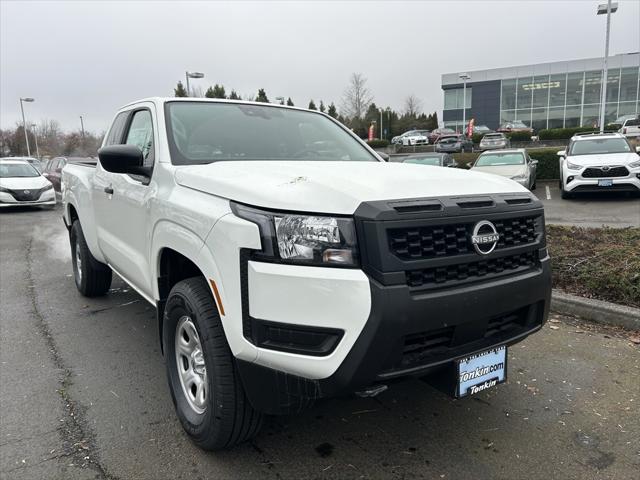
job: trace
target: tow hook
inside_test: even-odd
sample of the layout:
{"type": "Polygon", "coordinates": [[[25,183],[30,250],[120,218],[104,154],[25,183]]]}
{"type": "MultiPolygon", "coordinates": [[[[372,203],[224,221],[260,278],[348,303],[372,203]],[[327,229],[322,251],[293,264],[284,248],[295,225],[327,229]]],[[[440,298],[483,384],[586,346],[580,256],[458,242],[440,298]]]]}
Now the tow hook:
{"type": "Polygon", "coordinates": [[[384,384],[374,385],[370,386],[363,390],[355,392],[356,395],[363,398],[370,398],[374,397],[388,389],[388,386],[384,384]]]}

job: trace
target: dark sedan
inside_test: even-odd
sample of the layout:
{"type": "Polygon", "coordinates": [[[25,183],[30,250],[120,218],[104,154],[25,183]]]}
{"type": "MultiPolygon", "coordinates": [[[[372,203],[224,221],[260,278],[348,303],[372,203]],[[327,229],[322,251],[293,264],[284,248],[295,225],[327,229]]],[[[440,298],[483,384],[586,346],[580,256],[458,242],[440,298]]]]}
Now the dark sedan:
{"type": "Polygon", "coordinates": [[[463,135],[451,135],[442,137],[435,143],[435,151],[438,152],[454,153],[473,152],[473,144],[472,140],[463,135]]]}
{"type": "Polygon", "coordinates": [[[427,153],[416,155],[412,155],[405,158],[402,163],[449,167],[457,167],[458,165],[452,155],[447,153],[439,153],[427,153]]]}

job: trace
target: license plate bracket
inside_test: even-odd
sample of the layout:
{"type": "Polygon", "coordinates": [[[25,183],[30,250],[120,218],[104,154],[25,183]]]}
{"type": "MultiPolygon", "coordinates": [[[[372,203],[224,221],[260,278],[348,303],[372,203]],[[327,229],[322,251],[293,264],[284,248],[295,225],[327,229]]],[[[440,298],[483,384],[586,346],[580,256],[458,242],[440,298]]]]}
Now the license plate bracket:
{"type": "Polygon", "coordinates": [[[613,186],[613,180],[611,179],[599,179],[598,182],[598,186],[601,187],[609,187],[613,186]]]}
{"type": "Polygon", "coordinates": [[[507,377],[507,347],[504,345],[460,359],[456,361],[457,381],[455,396],[459,398],[471,395],[505,382],[507,377]]]}

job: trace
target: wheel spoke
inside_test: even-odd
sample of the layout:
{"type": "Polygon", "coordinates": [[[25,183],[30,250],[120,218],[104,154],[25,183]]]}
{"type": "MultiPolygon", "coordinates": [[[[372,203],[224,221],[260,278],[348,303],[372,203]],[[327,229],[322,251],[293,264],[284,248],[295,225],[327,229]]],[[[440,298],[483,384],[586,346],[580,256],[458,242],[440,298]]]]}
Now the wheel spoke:
{"type": "Polygon", "coordinates": [[[186,399],[192,409],[197,413],[202,414],[206,408],[207,398],[207,383],[206,366],[202,349],[198,333],[194,323],[188,316],[184,316],[179,320],[176,328],[175,345],[175,353],[179,378],[186,399]]]}

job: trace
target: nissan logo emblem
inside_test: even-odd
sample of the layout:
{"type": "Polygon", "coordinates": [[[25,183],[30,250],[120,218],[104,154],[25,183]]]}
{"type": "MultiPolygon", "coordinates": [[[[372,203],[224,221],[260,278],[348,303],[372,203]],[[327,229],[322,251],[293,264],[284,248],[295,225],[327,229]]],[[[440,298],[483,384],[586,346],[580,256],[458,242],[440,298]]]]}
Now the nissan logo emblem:
{"type": "Polygon", "coordinates": [[[610,167],[608,166],[603,166],[602,169],[604,171],[609,171],[610,169],[610,167]]]}
{"type": "Polygon", "coordinates": [[[482,255],[486,255],[492,252],[497,245],[500,236],[492,222],[484,220],[477,223],[474,227],[471,239],[476,252],[482,255]]]}

